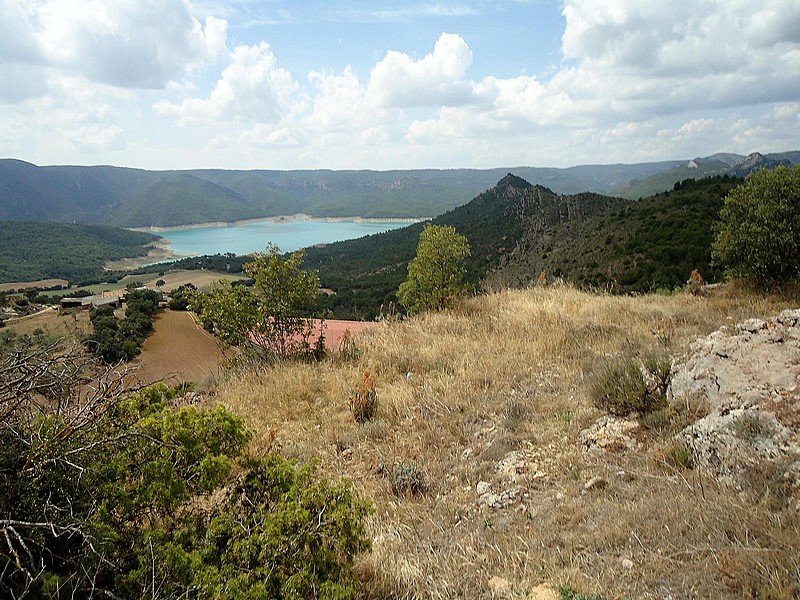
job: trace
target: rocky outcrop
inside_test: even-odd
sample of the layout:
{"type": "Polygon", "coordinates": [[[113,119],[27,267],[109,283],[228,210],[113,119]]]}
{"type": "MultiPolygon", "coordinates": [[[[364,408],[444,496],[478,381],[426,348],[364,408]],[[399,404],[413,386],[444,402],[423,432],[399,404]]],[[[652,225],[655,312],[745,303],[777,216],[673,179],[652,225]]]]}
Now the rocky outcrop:
{"type": "Polygon", "coordinates": [[[668,393],[671,402],[705,406],[709,414],[680,432],[675,436],[691,450],[695,465],[744,493],[768,494],[777,504],[791,503],[800,509],[800,309],[783,311],[779,316],[768,320],[750,319],[731,328],[725,327],[696,342],[687,361],[675,368],[668,393]]]}

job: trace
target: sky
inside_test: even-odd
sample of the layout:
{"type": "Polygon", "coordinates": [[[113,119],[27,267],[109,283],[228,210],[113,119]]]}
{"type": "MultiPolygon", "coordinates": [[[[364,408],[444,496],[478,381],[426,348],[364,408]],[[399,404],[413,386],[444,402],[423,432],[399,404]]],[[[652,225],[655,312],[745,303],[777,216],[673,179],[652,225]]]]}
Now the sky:
{"type": "Polygon", "coordinates": [[[152,169],[218,168],[241,169],[366,169],[548,167],[686,159],[721,152],[749,153],[800,150],[800,0],[401,0],[0,0],[0,156],[41,164],[112,165],[152,169]]]}

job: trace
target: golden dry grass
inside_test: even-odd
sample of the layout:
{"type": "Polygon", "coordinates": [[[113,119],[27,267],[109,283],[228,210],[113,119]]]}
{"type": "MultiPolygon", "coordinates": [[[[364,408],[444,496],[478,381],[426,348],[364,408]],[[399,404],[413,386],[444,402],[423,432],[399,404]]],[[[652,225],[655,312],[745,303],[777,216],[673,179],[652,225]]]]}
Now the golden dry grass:
{"type": "Polygon", "coordinates": [[[208,393],[248,419],[258,452],[277,448],[287,456],[317,460],[328,477],[350,479],[377,507],[370,522],[373,550],[359,560],[364,598],[490,598],[488,580],[495,575],[509,580],[519,598],[543,581],[616,597],[701,598],[743,597],[788,598],[800,591],[800,534],[797,514],[750,503],[691,470],[673,470],[664,462],[671,443],[667,434],[643,433],[643,451],[596,454],[582,449],[578,433],[601,415],[588,400],[588,378],[605,356],[660,351],[681,357],[695,338],[747,317],[772,315],[792,304],[788,300],[727,289],[705,299],[688,295],[632,297],[596,295],[564,287],[502,292],[472,299],[453,312],[417,317],[358,335],[356,358],[333,355],[322,363],[240,369],[208,388],[208,393]],[[376,419],[363,425],[353,422],[347,402],[367,369],[374,376],[380,403],[376,419]],[[414,465],[425,475],[426,493],[398,497],[392,491],[392,472],[396,465],[414,465]],[[521,500],[502,510],[480,504],[475,489],[479,481],[490,482],[496,491],[520,488],[521,500]],[[503,469],[502,461],[514,450],[526,466],[518,471],[503,469]],[[608,481],[605,488],[586,492],[584,483],[598,475],[608,481]]]}

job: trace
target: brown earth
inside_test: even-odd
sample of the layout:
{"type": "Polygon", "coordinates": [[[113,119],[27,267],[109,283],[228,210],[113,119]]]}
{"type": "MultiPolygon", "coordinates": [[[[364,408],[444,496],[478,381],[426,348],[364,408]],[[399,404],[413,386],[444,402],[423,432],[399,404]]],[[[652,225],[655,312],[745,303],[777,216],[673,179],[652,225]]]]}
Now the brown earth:
{"type": "Polygon", "coordinates": [[[159,314],[154,323],[154,333],[145,341],[140,357],[130,364],[138,366],[135,376],[141,383],[148,384],[161,381],[174,385],[185,382],[200,382],[218,373],[220,363],[224,356],[213,337],[197,325],[189,312],[167,310],[159,314]]]}
{"type": "MultiPolygon", "coordinates": [[[[331,349],[336,349],[347,334],[354,335],[362,330],[381,325],[377,322],[352,321],[342,320],[326,320],[322,322],[323,324],[323,331],[326,348],[331,349]]],[[[320,320],[315,320],[314,332],[308,341],[312,346],[316,344],[318,338],[319,326],[320,320]]]]}
{"type": "Polygon", "coordinates": [[[29,288],[50,288],[61,285],[62,286],[68,286],[69,282],[64,279],[44,279],[46,280],[41,280],[25,282],[18,282],[4,283],[0,284],[0,292],[5,291],[23,290],[29,288]]]}
{"type": "Polygon", "coordinates": [[[30,335],[39,329],[50,336],[65,337],[71,340],[76,340],[91,331],[88,315],[88,311],[83,311],[66,315],[60,315],[56,307],[51,307],[28,316],[8,319],[5,324],[7,328],[14,331],[19,335],[30,335]]]}

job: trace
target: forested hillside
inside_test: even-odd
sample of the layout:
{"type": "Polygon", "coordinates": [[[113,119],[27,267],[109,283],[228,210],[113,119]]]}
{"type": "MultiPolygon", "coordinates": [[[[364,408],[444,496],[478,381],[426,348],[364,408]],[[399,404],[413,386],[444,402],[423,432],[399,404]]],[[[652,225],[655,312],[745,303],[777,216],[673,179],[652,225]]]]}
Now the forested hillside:
{"type": "Polygon", "coordinates": [[[690,160],[643,179],[629,181],[613,191],[613,195],[634,200],[648,197],[658,193],[672,189],[676,183],[689,179],[700,179],[719,175],[743,178],[752,172],[763,168],[772,169],[780,165],[788,166],[800,164],[800,152],[792,151],[765,155],[756,152],[746,156],[722,153],[713,155],[709,157],[690,160]]]}
{"type": "Polygon", "coordinates": [[[721,274],[711,263],[711,244],[714,236],[713,227],[718,220],[724,197],[741,179],[725,176],[718,176],[698,181],[692,179],[676,184],[672,191],[658,194],[637,202],[627,202],[601,214],[592,215],[587,218],[551,223],[547,228],[528,228],[514,252],[486,279],[489,284],[517,287],[531,283],[542,271],[580,285],[605,288],[620,292],[644,293],[663,289],[670,290],[685,283],[693,270],[697,269],[708,282],[717,281],[721,274]]]}
{"type": "MultiPolygon", "coordinates": [[[[710,246],[723,197],[742,180],[725,176],[676,184],[672,191],[637,202],[591,194],[560,195],[510,174],[471,202],[432,220],[433,224],[453,226],[469,240],[473,253],[467,262],[467,278],[474,286],[494,288],[526,286],[536,281],[543,271],[549,277],[560,277],[581,285],[608,288],[621,292],[643,292],[683,285],[695,268],[711,282],[719,275],[711,265],[710,246]]],[[[396,299],[395,292],[406,276],[407,263],[414,255],[422,223],[399,230],[307,250],[305,266],[319,270],[322,283],[338,293],[325,299],[324,304],[340,317],[373,318],[396,299]]]]}
{"type": "Polygon", "coordinates": [[[99,277],[106,261],[147,255],[149,245],[157,240],[159,236],[104,226],[16,221],[0,221],[0,283],[53,278],[63,278],[73,282],[99,277]]]}

